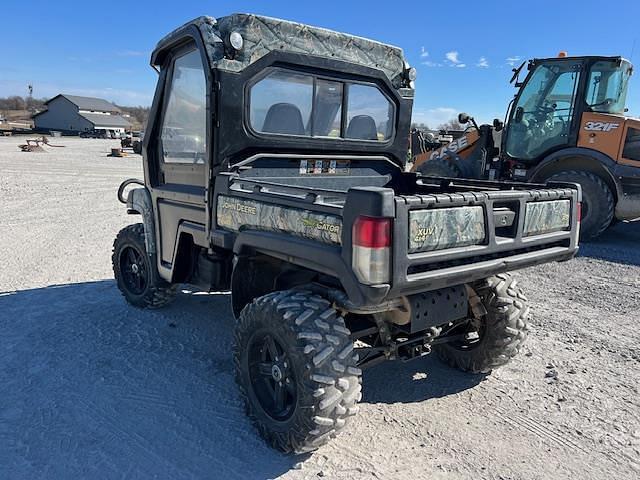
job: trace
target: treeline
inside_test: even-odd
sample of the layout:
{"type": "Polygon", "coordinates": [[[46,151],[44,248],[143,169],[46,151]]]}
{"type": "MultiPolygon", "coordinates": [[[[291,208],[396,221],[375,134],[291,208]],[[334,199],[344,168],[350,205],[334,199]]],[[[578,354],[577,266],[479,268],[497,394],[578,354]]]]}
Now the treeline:
{"type": "Polygon", "coordinates": [[[6,97],[0,97],[0,110],[29,110],[40,109],[44,108],[44,104],[47,99],[41,98],[40,99],[31,97],[11,96],[6,97]]]}
{"type": "Polygon", "coordinates": [[[150,107],[136,106],[134,107],[117,105],[123,112],[129,114],[141,127],[145,126],[149,115],[150,107]]]}
{"type": "MultiPolygon", "coordinates": [[[[452,119],[448,121],[440,124],[434,130],[454,131],[465,130],[465,125],[460,124],[457,119],[452,119]]],[[[432,130],[427,124],[423,123],[415,123],[415,122],[411,124],[411,129],[416,128],[420,130],[432,130]]]]}

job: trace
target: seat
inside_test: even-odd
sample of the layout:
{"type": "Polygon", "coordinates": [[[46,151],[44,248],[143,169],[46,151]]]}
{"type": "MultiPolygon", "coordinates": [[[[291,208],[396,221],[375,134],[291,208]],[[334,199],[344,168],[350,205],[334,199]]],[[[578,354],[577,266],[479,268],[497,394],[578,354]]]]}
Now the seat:
{"type": "Polygon", "coordinates": [[[290,103],[276,103],[269,108],[266,114],[262,130],[265,133],[300,135],[305,135],[305,129],[300,110],[294,105],[290,103]]]}
{"type": "Polygon", "coordinates": [[[367,140],[378,140],[377,129],[374,119],[370,116],[366,115],[357,115],[351,119],[348,125],[345,138],[367,140]]]}

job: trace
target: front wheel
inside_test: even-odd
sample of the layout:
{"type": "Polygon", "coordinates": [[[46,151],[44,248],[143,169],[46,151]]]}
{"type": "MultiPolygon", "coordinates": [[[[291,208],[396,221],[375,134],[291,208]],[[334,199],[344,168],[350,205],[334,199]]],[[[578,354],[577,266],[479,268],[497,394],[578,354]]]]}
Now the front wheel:
{"type": "Polygon", "coordinates": [[[316,449],[328,441],[344,428],[349,418],[357,413],[357,404],[361,397],[361,371],[356,367],[357,357],[353,350],[354,346],[343,320],[325,299],[308,292],[289,290],[265,295],[255,300],[241,311],[236,328],[234,354],[236,377],[248,414],[262,436],[271,446],[285,452],[303,453],[316,449]]]}
{"type": "Polygon", "coordinates": [[[471,320],[462,333],[464,340],[432,346],[435,354],[445,363],[461,370],[473,373],[489,373],[493,369],[506,364],[518,353],[527,336],[530,312],[526,298],[514,279],[509,274],[500,274],[474,284],[471,289],[470,305],[479,302],[476,308],[470,308],[471,320]]]}
{"type": "Polygon", "coordinates": [[[155,264],[151,257],[147,254],[145,242],[144,224],[134,224],[123,228],[118,234],[113,244],[112,261],[113,270],[117,285],[122,294],[129,303],[139,308],[159,308],[165,306],[173,300],[177,292],[177,285],[170,284],[159,277],[155,264]]]}

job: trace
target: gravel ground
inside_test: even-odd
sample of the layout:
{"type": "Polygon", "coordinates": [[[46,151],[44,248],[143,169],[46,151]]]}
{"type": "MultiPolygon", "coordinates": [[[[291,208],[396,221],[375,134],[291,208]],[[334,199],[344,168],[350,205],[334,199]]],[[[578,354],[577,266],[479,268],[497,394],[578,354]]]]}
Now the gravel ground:
{"type": "Polygon", "coordinates": [[[116,142],[107,140],[55,139],[67,148],[48,148],[46,153],[19,153],[17,138],[0,138],[0,329],[0,479],[66,478],[244,478],[471,479],[638,479],[640,474],[640,338],[637,325],[640,308],[640,224],[619,224],[597,242],[583,247],[580,257],[568,263],[545,265],[516,273],[531,302],[534,315],[533,330],[524,352],[514,362],[488,376],[468,376],[443,366],[433,358],[406,363],[387,363],[364,372],[364,395],[359,416],[338,439],[307,457],[285,456],[266,448],[246,419],[234,384],[230,348],[233,323],[227,295],[183,292],[169,309],[151,312],[129,308],[116,290],[110,266],[111,244],[119,228],[136,221],[114,197],[119,181],[142,173],[140,156],[109,158],[105,155],[116,142]]]}

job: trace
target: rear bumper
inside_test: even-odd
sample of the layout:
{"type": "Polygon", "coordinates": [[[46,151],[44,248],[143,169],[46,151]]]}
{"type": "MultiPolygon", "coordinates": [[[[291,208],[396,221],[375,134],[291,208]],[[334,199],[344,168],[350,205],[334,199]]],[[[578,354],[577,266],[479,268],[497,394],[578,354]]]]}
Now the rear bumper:
{"type": "Polygon", "coordinates": [[[528,252],[491,260],[486,260],[464,265],[417,273],[407,275],[407,280],[401,289],[393,289],[392,295],[396,291],[401,295],[408,295],[471,282],[483,279],[494,275],[554,261],[567,261],[574,257],[578,251],[577,247],[572,249],[567,247],[557,246],[532,252],[528,252]]]}
{"type": "Polygon", "coordinates": [[[547,188],[527,190],[495,191],[441,195],[415,196],[396,199],[396,223],[394,233],[393,283],[388,294],[388,298],[412,294],[470,282],[501,273],[553,261],[565,261],[575,256],[578,250],[578,230],[577,205],[580,198],[580,188],[547,188]],[[486,239],[481,245],[477,245],[413,253],[409,253],[407,228],[410,211],[464,206],[481,205],[485,211],[486,239]],[[529,202],[561,200],[566,199],[571,201],[569,230],[526,236],[524,232],[526,206],[529,202]],[[515,216],[512,229],[506,233],[495,222],[494,212],[505,205],[515,212],[515,216]]]}

